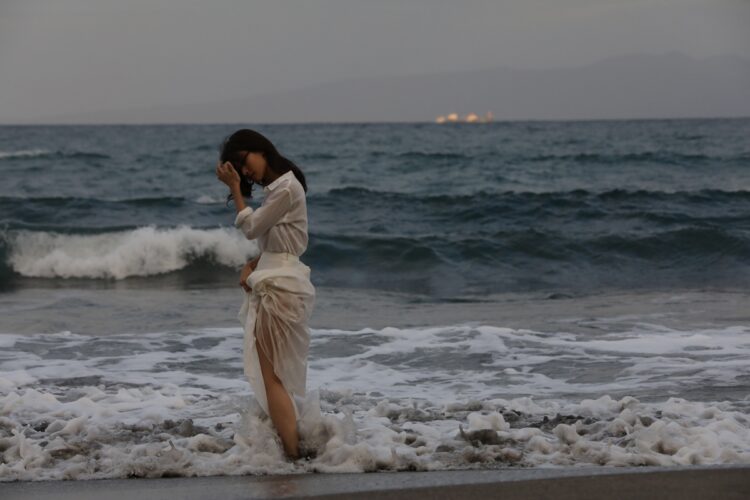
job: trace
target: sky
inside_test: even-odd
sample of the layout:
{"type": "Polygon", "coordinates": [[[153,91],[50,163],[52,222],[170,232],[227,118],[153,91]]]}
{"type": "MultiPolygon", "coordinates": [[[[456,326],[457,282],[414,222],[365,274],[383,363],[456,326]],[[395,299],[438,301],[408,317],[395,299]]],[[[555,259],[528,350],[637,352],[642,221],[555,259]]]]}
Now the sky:
{"type": "Polygon", "coordinates": [[[722,54],[750,55],[750,0],[361,0],[276,0],[260,2],[241,0],[0,0],[0,122],[69,113],[219,101],[350,78],[422,74],[498,67],[541,68],[580,66],[618,54],[678,51],[699,58],[722,54]]]}

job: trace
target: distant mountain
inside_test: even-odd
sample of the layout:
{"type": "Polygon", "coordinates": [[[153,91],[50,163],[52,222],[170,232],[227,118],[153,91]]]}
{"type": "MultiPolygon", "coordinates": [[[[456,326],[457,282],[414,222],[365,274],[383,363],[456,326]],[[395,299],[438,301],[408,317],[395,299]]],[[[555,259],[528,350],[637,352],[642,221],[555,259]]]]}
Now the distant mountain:
{"type": "Polygon", "coordinates": [[[611,57],[592,64],[578,67],[543,69],[516,69],[504,67],[482,70],[438,73],[425,75],[347,79],[300,88],[295,90],[254,95],[246,98],[209,103],[62,115],[50,118],[43,123],[230,123],[432,121],[439,115],[454,112],[461,114],[493,112],[495,120],[518,119],[607,119],[642,118],[733,117],[750,116],[750,60],[730,55],[696,59],[675,51],[656,55],[634,54],[611,57]]]}

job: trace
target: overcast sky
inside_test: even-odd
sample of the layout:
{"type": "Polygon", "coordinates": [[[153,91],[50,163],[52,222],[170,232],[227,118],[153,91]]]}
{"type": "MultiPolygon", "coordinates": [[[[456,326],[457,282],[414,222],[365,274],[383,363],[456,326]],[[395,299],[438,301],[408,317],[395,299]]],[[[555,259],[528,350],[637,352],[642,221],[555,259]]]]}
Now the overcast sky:
{"type": "Polygon", "coordinates": [[[582,65],[623,53],[660,53],[677,50],[698,58],[721,54],[750,55],[750,0],[351,0],[276,0],[260,2],[241,0],[0,0],[0,122],[75,112],[216,101],[352,77],[416,74],[507,66],[519,68],[544,68],[582,65]]]}

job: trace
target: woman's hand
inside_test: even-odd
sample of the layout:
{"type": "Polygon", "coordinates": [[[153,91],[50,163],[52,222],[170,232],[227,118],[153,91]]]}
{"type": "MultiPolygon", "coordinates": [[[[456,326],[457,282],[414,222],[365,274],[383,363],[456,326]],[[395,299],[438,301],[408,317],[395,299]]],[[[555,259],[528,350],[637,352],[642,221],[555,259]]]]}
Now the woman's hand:
{"type": "Polygon", "coordinates": [[[233,166],[230,162],[223,162],[225,163],[218,162],[216,170],[217,176],[220,181],[225,184],[230,188],[239,187],[241,180],[239,175],[233,166]]]}
{"type": "Polygon", "coordinates": [[[257,266],[258,261],[257,259],[252,261],[247,262],[243,268],[240,275],[240,284],[246,292],[251,292],[251,287],[246,283],[247,279],[257,266]]]}

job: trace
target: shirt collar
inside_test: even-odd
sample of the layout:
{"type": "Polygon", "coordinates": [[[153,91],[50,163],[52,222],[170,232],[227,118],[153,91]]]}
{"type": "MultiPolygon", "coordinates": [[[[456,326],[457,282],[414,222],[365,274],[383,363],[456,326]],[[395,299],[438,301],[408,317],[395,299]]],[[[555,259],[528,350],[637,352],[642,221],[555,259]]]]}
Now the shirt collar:
{"type": "Polygon", "coordinates": [[[276,188],[282,181],[284,179],[294,175],[293,171],[289,170],[280,176],[275,180],[268,185],[263,188],[264,192],[268,192],[276,188]]]}

